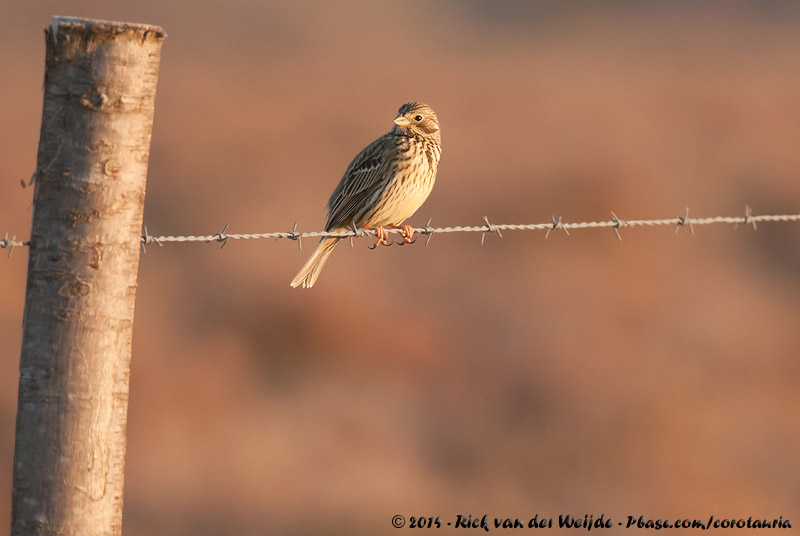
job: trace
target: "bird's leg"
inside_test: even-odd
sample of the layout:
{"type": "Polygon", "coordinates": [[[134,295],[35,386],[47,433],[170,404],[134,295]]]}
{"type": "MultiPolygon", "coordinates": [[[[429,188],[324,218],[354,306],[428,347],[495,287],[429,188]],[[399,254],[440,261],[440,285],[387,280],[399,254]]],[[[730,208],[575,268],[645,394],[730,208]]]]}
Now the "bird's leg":
{"type": "MultiPolygon", "coordinates": [[[[387,241],[388,236],[388,232],[381,226],[379,226],[374,228],[377,240],[375,244],[368,249],[374,249],[380,245],[388,246],[392,244],[387,241]]],[[[368,225],[364,225],[365,228],[370,229],[374,229],[368,225]]]]}
{"type": "Polygon", "coordinates": [[[401,229],[401,233],[403,240],[402,245],[414,243],[417,240],[411,240],[414,233],[413,227],[410,225],[404,225],[390,224],[390,226],[397,229],[401,229]]]}

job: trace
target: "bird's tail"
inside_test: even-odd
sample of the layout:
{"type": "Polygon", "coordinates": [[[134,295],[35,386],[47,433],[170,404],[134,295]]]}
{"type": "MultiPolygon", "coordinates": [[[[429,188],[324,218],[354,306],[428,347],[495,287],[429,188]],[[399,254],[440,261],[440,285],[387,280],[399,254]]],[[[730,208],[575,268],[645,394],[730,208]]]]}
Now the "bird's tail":
{"type": "Polygon", "coordinates": [[[336,237],[327,237],[320,240],[318,245],[310,257],[300,270],[293,280],[290,285],[294,287],[302,285],[303,288],[309,288],[313,286],[329,256],[340,239],[336,237]]]}

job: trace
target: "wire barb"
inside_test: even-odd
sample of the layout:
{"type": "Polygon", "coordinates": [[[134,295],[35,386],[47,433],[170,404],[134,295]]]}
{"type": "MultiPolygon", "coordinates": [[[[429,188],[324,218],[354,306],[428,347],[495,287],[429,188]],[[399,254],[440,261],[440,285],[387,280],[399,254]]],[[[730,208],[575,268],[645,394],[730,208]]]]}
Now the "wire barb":
{"type": "Polygon", "coordinates": [[[222,244],[220,249],[224,249],[227,244],[230,237],[226,233],[227,229],[229,225],[226,223],[221,231],[211,236],[212,237],[204,242],[209,243],[215,241],[222,244]]]}
{"type": "Polygon", "coordinates": [[[685,208],[683,216],[676,218],[675,230],[675,234],[677,234],[680,228],[684,226],[688,226],[692,235],[695,236],[695,233],[692,220],[689,217],[689,210],[687,206],[685,208]]]}
{"type": "Polygon", "coordinates": [[[147,226],[145,224],[143,234],[141,238],[141,246],[143,253],[147,253],[145,246],[151,244],[156,244],[160,247],[163,247],[163,243],[159,239],[148,234],[147,226]]]}
{"type": "Polygon", "coordinates": [[[483,217],[485,224],[485,230],[481,236],[481,246],[483,246],[486,233],[497,233],[502,240],[502,234],[499,227],[495,225],[490,223],[488,219],[488,215],[483,217]]]}
{"type": "Polygon", "coordinates": [[[366,233],[362,230],[359,230],[357,226],[354,223],[349,229],[349,241],[351,249],[353,246],[353,238],[362,236],[366,233]]]}
{"type": "Polygon", "coordinates": [[[422,234],[427,234],[425,244],[426,248],[427,247],[435,231],[436,230],[429,226],[432,220],[432,217],[428,219],[426,224],[419,232],[422,234]]]}
{"type": "Polygon", "coordinates": [[[562,217],[560,216],[556,219],[553,214],[551,223],[546,227],[545,238],[546,239],[548,238],[551,231],[562,230],[565,234],[569,236],[569,232],[566,226],[562,222],[562,217]]]}
{"type": "Polygon", "coordinates": [[[0,240],[0,249],[9,249],[8,258],[11,258],[15,247],[20,246],[25,246],[30,244],[28,242],[24,242],[16,241],[16,236],[8,237],[8,232],[5,232],[3,237],[0,240]]]}
{"type": "Polygon", "coordinates": [[[611,216],[614,226],[612,227],[617,239],[620,241],[622,241],[621,235],[618,228],[628,225],[626,221],[619,219],[613,211],[610,212],[611,216]]]}
{"type": "Polygon", "coordinates": [[[752,224],[754,230],[757,230],[756,219],[752,215],[752,210],[750,206],[746,205],[742,223],[744,225],[752,224]]]}
{"type": "MultiPolygon", "coordinates": [[[[302,235],[297,232],[297,223],[295,220],[292,230],[285,236],[290,239],[297,241],[299,250],[302,251],[302,235]]],[[[280,238],[281,237],[276,237],[276,240],[280,238]]]]}

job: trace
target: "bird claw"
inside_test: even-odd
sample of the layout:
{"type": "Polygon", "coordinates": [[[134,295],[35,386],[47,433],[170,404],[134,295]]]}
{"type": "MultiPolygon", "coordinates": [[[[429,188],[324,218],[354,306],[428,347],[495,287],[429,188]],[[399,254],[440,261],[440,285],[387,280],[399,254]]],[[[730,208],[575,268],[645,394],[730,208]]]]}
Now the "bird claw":
{"type": "Polygon", "coordinates": [[[401,230],[401,234],[403,241],[397,245],[413,244],[417,239],[411,240],[414,233],[412,225],[404,225],[390,224],[393,228],[401,230]]]}
{"type": "Polygon", "coordinates": [[[368,249],[374,250],[380,245],[389,246],[394,242],[388,242],[387,240],[388,236],[388,232],[382,227],[376,227],[375,232],[377,239],[376,243],[368,249]]]}
{"type": "Polygon", "coordinates": [[[394,241],[390,242],[385,239],[379,239],[376,243],[371,246],[368,246],[368,249],[373,250],[382,245],[388,247],[394,244],[394,241]]]}

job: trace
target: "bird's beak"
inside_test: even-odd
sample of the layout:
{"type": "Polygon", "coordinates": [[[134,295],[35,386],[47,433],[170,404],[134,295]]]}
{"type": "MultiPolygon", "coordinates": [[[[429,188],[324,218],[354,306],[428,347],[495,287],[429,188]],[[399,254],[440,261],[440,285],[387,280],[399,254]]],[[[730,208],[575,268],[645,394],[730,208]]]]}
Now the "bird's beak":
{"type": "Polygon", "coordinates": [[[410,125],[410,121],[404,116],[403,117],[402,115],[397,117],[394,121],[395,124],[400,127],[406,127],[410,125]]]}

